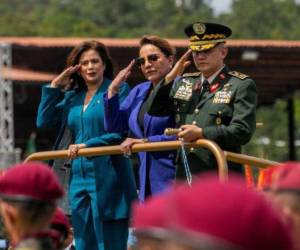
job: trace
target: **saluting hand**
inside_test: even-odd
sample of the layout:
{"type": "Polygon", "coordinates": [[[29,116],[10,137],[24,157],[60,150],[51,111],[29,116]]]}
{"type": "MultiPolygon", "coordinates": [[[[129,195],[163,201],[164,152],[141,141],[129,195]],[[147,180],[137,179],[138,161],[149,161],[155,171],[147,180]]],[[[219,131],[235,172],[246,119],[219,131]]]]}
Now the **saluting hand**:
{"type": "Polygon", "coordinates": [[[180,128],[182,131],[178,133],[179,140],[180,139],[181,139],[185,142],[192,142],[196,140],[204,138],[203,137],[202,130],[203,129],[195,125],[182,125],[180,128]]]}
{"type": "Polygon", "coordinates": [[[133,59],[129,64],[128,66],[121,70],[113,80],[110,85],[108,90],[108,98],[111,98],[114,94],[118,93],[120,85],[122,84],[122,82],[126,81],[130,74],[131,74],[131,70],[135,62],[133,59]]]}
{"type": "Polygon", "coordinates": [[[80,69],[80,65],[78,64],[79,65],[71,66],[67,68],[53,80],[52,81],[50,86],[54,88],[61,87],[68,87],[66,86],[70,85],[71,81],[70,77],[72,74],[80,69]]]}
{"type": "Polygon", "coordinates": [[[170,72],[166,75],[165,80],[165,84],[167,84],[174,80],[177,77],[182,75],[186,67],[188,67],[191,63],[191,61],[188,61],[188,59],[192,51],[189,49],[176,63],[170,72]]]}

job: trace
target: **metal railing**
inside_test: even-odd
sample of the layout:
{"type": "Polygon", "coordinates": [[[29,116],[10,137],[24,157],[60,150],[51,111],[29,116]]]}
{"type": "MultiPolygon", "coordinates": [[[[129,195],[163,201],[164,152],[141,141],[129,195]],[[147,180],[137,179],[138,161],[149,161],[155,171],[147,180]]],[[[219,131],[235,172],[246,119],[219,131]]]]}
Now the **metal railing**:
{"type": "Polygon", "coordinates": [[[270,166],[279,165],[281,164],[278,162],[273,161],[261,158],[251,156],[243,154],[233,153],[234,152],[223,151],[227,160],[232,162],[239,163],[244,165],[245,164],[252,166],[255,166],[259,168],[266,168],[270,166]]]}
{"type": "MultiPolygon", "coordinates": [[[[193,143],[189,143],[185,144],[185,148],[198,147],[203,147],[209,149],[214,155],[216,159],[218,166],[218,171],[220,180],[223,181],[227,180],[228,176],[228,168],[225,156],[223,152],[219,146],[215,143],[209,140],[200,139],[193,143]]],[[[181,146],[182,141],[168,141],[166,142],[154,142],[150,143],[136,144],[132,146],[132,153],[142,152],[161,151],[179,149],[181,146]]],[[[81,149],[78,152],[78,156],[93,156],[108,155],[123,154],[119,146],[103,146],[101,147],[97,147],[81,149]]],[[[54,159],[67,158],[68,156],[68,150],[59,150],[55,151],[47,151],[34,153],[30,155],[26,158],[24,162],[54,159]]]]}
{"type": "MultiPolygon", "coordinates": [[[[216,159],[218,167],[218,171],[219,177],[221,181],[226,181],[228,177],[228,168],[226,160],[242,164],[247,164],[253,166],[253,165],[262,168],[272,165],[277,165],[280,163],[276,162],[241,154],[224,151],[214,142],[209,140],[204,139],[200,139],[192,143],[184,143],[185,148],[189,148],[202,147],[207,149],[211,151],[214,155],[216,159]]],[[[180,149],[182,141],[168,141],[166,142],[156,142],[148,143],[136,144],[132,146],[132,153],[143,152],[160,151],[180,149]]],[[[122,154],[119,144],[115,146],[107,146],[88,148],[80,149],[78,152],[78,156],[92,156],[109,155],[122,154]]],[[[55,151],[51,151],[37,152],[30,155],[26,158],[24,162],[45,160],[67,158],[68,156],[68,150],[59,150],[55,151]]]]}

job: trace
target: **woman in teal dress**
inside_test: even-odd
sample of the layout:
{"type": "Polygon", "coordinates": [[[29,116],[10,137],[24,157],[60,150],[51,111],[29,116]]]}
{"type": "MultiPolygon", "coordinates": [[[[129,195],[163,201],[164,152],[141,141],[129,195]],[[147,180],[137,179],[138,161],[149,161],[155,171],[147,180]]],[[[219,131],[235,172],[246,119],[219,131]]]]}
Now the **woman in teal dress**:
{"type": "MultiPolygon", "coordinates": [[[[67,59],[67,68],[48,85],[43,87],[41,101],[38,111],[37,122],[37,127],[60,127],[58,144],[61,139],[64,130],[69,130],[73,141],[69,146],[69,156],[72,160],[69,184],[69,198],[71,209],[76,249],[83,250],[87,249],[92,250],[125,250],[128,236],[128,220],[131,201],[136,198],[136,189],[130,161],[121,155],[92,157],[76,157],[79,149],[89,147],[119,144],[122,139],[121,135],[116,133],[106,133],[104,129],[104,116],[103,95],[110,84],[113,73],[113,67],[107,51],[104,45],[96,41],[87,41],[74,48],[67,59]]],[[[128,86],[124,83],[120,91],[120,95],[123,100],[128,92],[128,86]]]]}

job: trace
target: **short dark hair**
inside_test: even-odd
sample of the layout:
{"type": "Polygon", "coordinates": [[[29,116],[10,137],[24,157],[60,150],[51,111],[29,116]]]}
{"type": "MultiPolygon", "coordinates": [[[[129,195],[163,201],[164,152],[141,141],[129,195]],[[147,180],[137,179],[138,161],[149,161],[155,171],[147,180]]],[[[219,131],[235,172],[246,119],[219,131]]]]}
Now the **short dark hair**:
{"type": "Polygon", "coordinates": [[[146,35],[141,38],[139,44],[140,44],[140,48],[145,45],[150,44],[155,46],[161,50],[163,54],[165,54],[166,57],[173,56],[174,56],[176,52],[175,47],[172,46],[167,40],[162,38],[158,36],[152,35],[146,35]]]}
{"type": "Polygon", "coordinates": [[[54,202],[34,201],[16,201],[6,200],[4,199],[3,201],[19,210],[22,225],[24,225],[28,227],[31,225],[42,225],[46,223],[49,223],[56,207],[56,205],[54,202]]]}
{"type": "MultiPolygon", "coordinates": [[[[73,66],[78,64],[80,58],[83,53],[84,52],[90,50],[94,50],[98,53],[102,60],[105,66],[105,69],[103,75],[107,78],[112,79],[114,74],[114,69],[113,65],[112,60],[106,47],[104,44],[98,41],[94,40],[88,40],[90,41],[85,41],[77,46],[73,48],[73,49],[70,53],[67,59],[67,67],[73,66]]],[[[74,81],[72,85],[75,86],[77,85],[80,89],[86,88],[83,78],[79,75],[75,73],[72,77],[73,81],[74,81]]]]}

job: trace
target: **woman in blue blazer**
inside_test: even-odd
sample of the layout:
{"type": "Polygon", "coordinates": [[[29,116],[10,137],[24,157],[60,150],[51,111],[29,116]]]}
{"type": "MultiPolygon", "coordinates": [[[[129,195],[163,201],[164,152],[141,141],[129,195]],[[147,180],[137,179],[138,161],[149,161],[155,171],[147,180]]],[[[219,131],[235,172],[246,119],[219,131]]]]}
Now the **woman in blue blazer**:
{"type": "MultiPolygon", "coordinates": [[[[171,69],[174,61],[175,49],[165,40],[156,36],[145,36],[140,41],[140,45],[139,58],[135,60],[148,81],[141,83],[131,90],[128,96],[123,102],[120,98],[120,87],[122,82],[127,78],[134,63],[133,60],[127,68],[123,69],[111,83],[107,93],[104,97],[105,107],[105,124],[109,132],[125,132],[129,131],[131,137],[126,139],[121,145],[124,152],[129,153],[131,146],[137,143],[152,142],[175,140],[174,136],[164,136],[164,130],[168,127],[175,127],[175,121],[174,116],[157,117],[151,116],[147,113],[148,107],[151,102],[151,94],[159,83],[171,69]]],[[[139,166],[139,200],[144,201],[147,196],[161,192],[174,180],[175,170],[174,162],[176,151],[161,151],[159,152],[142,152],[138,153],[140,163],[139,166]]]]}
{"type": "MultiPolygon", "coordinates": [[[[68,128],[73,140],[73,144],[69,145],[69,156],[73,160],[71,166],[69,192],[69,198],[71,207],[76,249],[114,250],[119,249],[125,250],[128,236],[128,223],[129,211],[132,200],[136,197],[136,189],[130,162],[122,156],[76,157],[79,149],[89,147],[116,144],[121,142],[122,137],[116,133],[107,133],[104,129],[104,113],[103,96],[111,82],[113,71],[111,60],[104,45],[95,41],[87,41],[74,48],[67,59],[67,68],[47,86],[43,87],[41,102],[38,110],[37,127],[60,127],[62,131],[68,128]]],[[[128,92],[127,84],[122,84],[120,91],[120,100],[124,99],[128,92]]]]}

